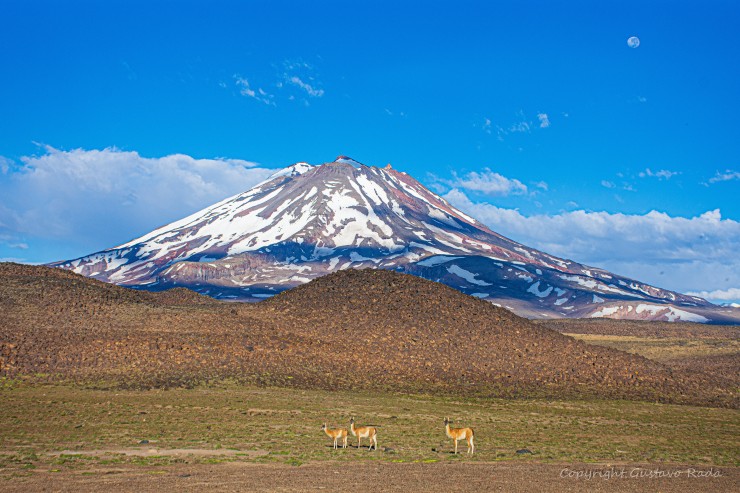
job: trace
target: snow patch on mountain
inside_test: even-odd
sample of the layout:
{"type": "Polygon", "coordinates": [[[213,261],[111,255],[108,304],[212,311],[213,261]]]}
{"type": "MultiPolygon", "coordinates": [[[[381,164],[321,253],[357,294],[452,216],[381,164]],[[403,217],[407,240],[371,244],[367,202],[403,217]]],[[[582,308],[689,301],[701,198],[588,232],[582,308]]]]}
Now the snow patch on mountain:
{"type": "Polygon", "coordinates": [[[278,177],[285,176],[296,176],[306,172],[314,168],[315,167],[305,162],[299,162],[292,165],[282,169],[274,173],[268,177],[268,181],[278,177]]]}
{"type": "Polygon", "coordinates": [[[338,163],[352,165],[350,166],[357,167],[364,166],[363,164],[351,158],[351,157],[340,155],[335,159],[334,163],[338,163]]]}
{"type": "Polygon", "coordinates": [[[625,306],[621,305],[605,307],[600,309],[588,316],[591,318],[598,318],[602,317],[611,318],[615,318],[615,315],[623,315],[628,314],[634,311],[635,318],[647,320],[660,320],[672,322],[677,321],[687,322],[706,323],[711,320],[701,315],[674,307],[670,305],[662,305],[641,303],[634,307],[630,305],[625,306]]]}
{"type": "Polygon", "coordinates": [[[635,311],[639,314],[645,312],[647,312],[653,315],[663,312],[663,316],[665,316],[668,321],[672,322],[678,320],[692,322],[706,323],[710,320],[700,315],[675,308],[671,307],[667,308],[664,306],[648,304],[641,304],[636,307],[635,311]]]}
{"type": "Polygon", "coordinates": [[[477,279],[477,275],[473,273],[463,269],[456,265],[453,265],[447,268],[448,272],[461,278],[472,284],[483,286],[490,286],[491,284],[481,280],[477,279]]]}
{"type": "Polygon", "coordinates": [[[540,298],[545,298],[550,295],[553,290],[553,286],[549,286],[542,291],[539,290],[540,282],[541,281],[537,281],[537,282],[531,285],[527,290],[527,292],[531,293],[540,298]]]}
{"type": "Polygon", "coordinates": [[[615,314],[623,307],[620,306],[615,306],[611,307],[606,307],[599,310],[591,314],[589,318],[595,318],[608,317],[615,314]]]}
{"type": "Polygon", "coordinates": [[[452,261],[457,259],[464,258],[459,256],[431,256],[421,261],[417,262],[417,265],[427,267],[431,267],[452,261]]]}

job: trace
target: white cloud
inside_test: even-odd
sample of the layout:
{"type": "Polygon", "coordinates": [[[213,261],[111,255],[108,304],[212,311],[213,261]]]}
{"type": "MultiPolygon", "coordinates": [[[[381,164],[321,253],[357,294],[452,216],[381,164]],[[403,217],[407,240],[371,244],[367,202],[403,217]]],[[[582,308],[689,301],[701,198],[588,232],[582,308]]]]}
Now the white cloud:
{"type": "MultiPolygon", "coordinates": [[[[521,110],[516,113],[516,122],[503,126],[496,124],[495,127],[498,141],[503,141],[505,136],[510,134],[521,133],[527,134],[531,133],[533,128],[548,128],[551,124],[548,114],[543,112],[537,113],[538,124],[534,122],[521,110]]],[[[488,118],[484,118],[483,130],[491,134],[494,126],[493,122],[488,118]]]]}
{"type": "Polygon", "coordinates": [[[710,300],[723,301],[731,301],[740,300],[740,288],[733,288],[718,290],[710,291],[688,292],[689,295],[696,296],[710,300]]]}
{"type": "Polygon", "coordinates": [[[621,190],[634,192],[636,191],[630,183],[624,182],[619,186],[614,182],[607,180],[601,180],[600,185],[608,189],[613,189],[620,188],[621,190]]]}
{"type": "Polygon", "coordinates": [[[491,125],[492,127],[492,122],[489,118],[485,118],[484,120],[483,129],[486,133],[491,134],[492,132],[491,125]]]}
{"type": "Polygon", "coordinates": [[[648,177],[655,177],[655,178],[668,180],[674,176],[681,174],[681,172],[667,170],[663,170],[653,171],[649,168],[647,168],[638,174],[641,178],[648,177]]]}
{"type": "Polygon", "coordinates": [[[247,190],[274,172],[252,162],[235,159],[196,159],[180,153],[159,158],[145,158],[134,152],[115,149],[62,151],[47,146],[43,155],[22,158],[22,166],[5,176],[0,182],[0,235],[8,237],[7,243],[23,244],[18,238],[37,238],[75,243],[91,250],[81,254],[116,245],[212,204],[224,198],[247,190]]]}
{"type": "MultiPolygon", "coordinates": [[[[5,225],[2,223],[0,223],[0,245],[4,245],[11,249],[27,250],[29,247],[27,243],[18,240],[18,237],[3,231],[5,225]]],[[[2,212],[0,209],[0,213],[2,212]]]]}
{"type": "Polygon", "coordinates": [[[302,60],[285,60],[283,63],[284,68],[289,71],[304,70],[309,71],[313,71],[314,67],[310,64],[302,60]]]}
{"type": "Polygon", "coordinates": [[[710,178],[708,181],[709,184],[712,184],[725,181],[740,180],[740,172],[727,169],[723,172],[717,171],[714,177],[710,178]]]}
{"type": "Polygon", "coordinates": [[[509,132],[516,133],[530,133],[531,122],[525,121],[521,121],[516,123],[515,123],[509,127],[509,132]]]}
{"type": "Polygon", "coordinates": [[[438,180],[448,186],[463,189],[480,192],[491,195],[526,194],[528,190],[527,186],[517,179],[511,179],[485,168],[482,172],[470,172],[461,177],[453,173],[453,180],[438,180]]]}
{"type": "MultiPolygon", "coordinates": [[[[394,116],[394,112],[386,108],[384,110],[386,114],[390,116],[394,116]]],[[[399,117],[404,118],[406,117],[406,113],[402,111],[400,111],[396,113],[399,117]]]]}
{"type": "Polygon", "coordinates": [[[0,257],[0,262],[6,262],[23,263],[27,263],[26,259],[22,258],[14,257],[0,257]]]}
{"type": "Polygon", "coordinates": [[[2,156],[0,156],[0,173],[4,175],[7,174],[10,169],[12,162],[11,160],[6,158],[2,156]]]}
{"type": "MultiPolygon", "coordinates": [[[[240,95],[251,98],[271,106],[277,106],[276,101],[285,99],[309,106],[308,98],[322,98],[326,92],[321,87],[321,83],[314,66],[301,60],[285,60],[281,63],[271,65],[276,71],[273,79],[261,87],[257,87],[246,78],[237,73],[232,76],[240,95]]],[[[229,87],[224,83],[219,81],[219,87],[229,87]]],[[[405,117],[404,113],[400,111],[399,116],[405,117]]],[[[388,114],[393,114],[387,109],[388,114]]]]}
{"type": "Polygon", "coordinates": [[[273,95],[269,94],[261,88],[258,88],[257,91],[251,88],[248,79],[235,74],[234,76],[235,82],[240,91],[240,94],[244,96],[250,97],[268,105],[276,106],[273,95]]]}
{"type": "Polygon", "coordinates": [[[325,94],[323,89],[317,89],[305,82],[297,76],[291,76],[286,80],[290,83],[297,86],[306,91],[307,94],[312,97],[321,97],[325,94]]]}
{"type": "MultiPolygon", "coordinates": [[[[310,105],[308,98],[322,98],[325,94],[325,90],[320,88],[321,84],[319,75],[315,66],[300,59],[296,60],[284,60],[282,63],[282,73],[280,79],[277,83],[277,87],[287,90],[291,88],[297,88],[297,91],[288,91],[288,99],[294,101],[304,104],[306,106],[310,105]],[[293,92],[296,94],[289,94],[293,92]]],[[[391,115],[394,113],[390,109],[386,109],[387,114],[391,115]]],[[[399,112],[399,116],[405,116],[403,112],[399,112]]]]}
{"type": "Polygon", "coordinates": [[[254,98],[257,96],[254,90],[250,89],[249,83],[247,79],[245,78],[235,76],[236,85],[240,87],[240,94],[254,98]]]}
{"type": "Polygon", "coordinates": [[[461,190],[453,189],[444,196],[450,203],[483,222],[497,232],[515,240],[551,254],[571,259],[667,288],[683,292],[725,289],[740,285],[740,222],[722,218],[719,210],[711,210],[693,218],[675,217],[656,211],[641,215],[574,210],[555,215],[538,215],[526,216],[515,210],[500,208],[488,203],[473,203],[461,190]]]}
{"type": "Polygon", "coordinates": [[[547,114],[545,113],[538,113],[538,115],[537,116],[540,122],[540,128],[547,128],[550,126],[550,122],[547,114]]]}
{"type": "Polygon", "coordinates": [[[547,183],[543,181],[539,181],[534,183],[534,186],[543,190],[544,191],[548,191],[549,189],[549,187],[547,183]]]}

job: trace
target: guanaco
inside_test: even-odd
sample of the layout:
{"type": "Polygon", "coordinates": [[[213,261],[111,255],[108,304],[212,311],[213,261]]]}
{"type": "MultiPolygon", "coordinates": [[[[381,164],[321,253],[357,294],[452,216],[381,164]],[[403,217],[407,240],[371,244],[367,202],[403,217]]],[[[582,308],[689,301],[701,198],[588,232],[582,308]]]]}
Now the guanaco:
{"type": "Polygon", "coordinates": [[[474,442],[474,432],[472,428],[451,428],[449,424],[453,422],[446,418],[444,420],[446,435],[454,441],[454,453],[458,454],[458,440],[464,439],[467,441],[468,447],[467,453],[473,454],[475,449],[474,442]]]}
{"type": "Polygon", "coordinates": [[[350,428],[352,435],[358,437],[358,450],[361,446],[361,438],[369,438],[371,443],[367,450],[372,450],[373,446],[377,452],[377,432],[376,428],[371,426],[367,426],[355,427],[354,422],[355,424],[354,416],[350,420],[350,428]]]}
{"type": "Polygon", "coordinates": [[[342,448],[347,448],[348,436],[348,431],[346,428],[342,428],[332,429],[328,428],[326,423],[324,423],[321,428],[329,437],[333,438],[333,448],[338,450],[338,440],[341,438],[343,442],[342,448]]]}

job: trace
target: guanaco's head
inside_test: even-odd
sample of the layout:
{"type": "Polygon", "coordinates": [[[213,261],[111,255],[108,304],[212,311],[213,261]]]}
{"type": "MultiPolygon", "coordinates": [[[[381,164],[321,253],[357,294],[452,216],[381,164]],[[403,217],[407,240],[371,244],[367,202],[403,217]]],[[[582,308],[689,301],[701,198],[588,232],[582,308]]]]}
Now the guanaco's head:
{"type": "Polygon", "coordinates": [[[325,423],[323,423],[321,429],[323,431],[325,431],[327,428],[327,424],[325,423]]]}
{"type": "Polygon", "coordinates": [[[445,426],[446,426],[452,423],[454,421],[448,420],[450,419],[446,417],[444,420],[444,422],[445,426]]]}
{"type": "Polygon", "coordinates": [[[354,417],[351,417],[350,421],[350,425],[354,424],[355,420],[354,417]]]}

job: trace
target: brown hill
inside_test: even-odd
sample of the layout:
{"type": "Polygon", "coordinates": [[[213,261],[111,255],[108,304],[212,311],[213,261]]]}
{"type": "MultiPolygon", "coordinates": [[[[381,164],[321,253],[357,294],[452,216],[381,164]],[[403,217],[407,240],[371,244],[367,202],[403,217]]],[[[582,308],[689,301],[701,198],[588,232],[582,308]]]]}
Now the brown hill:
{"type": "Polygon", "coordinates": [[[326,276],[255,305],[223,303],[183,290],[160,293],[140,292],[107,284],[56,269],[0,263],[0,374],[9,377],[57,378],[115,386],[156,386],[189,385],[224,377],[253,383],[330,388],[383,389],[394,391],[444,392],[462,395],[608,397],[736,406],[735,395],[708,376],[677,372],[642,357],[580,342],[438,283],[388,271],[348,270],[326,276]]]}

